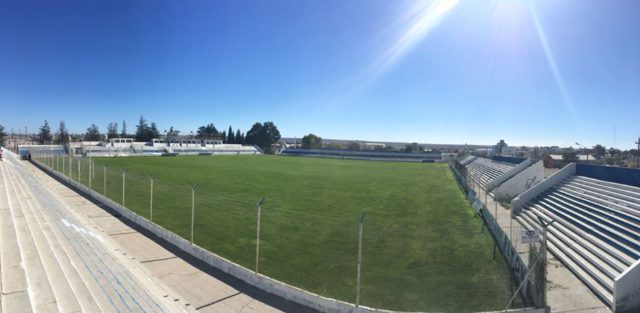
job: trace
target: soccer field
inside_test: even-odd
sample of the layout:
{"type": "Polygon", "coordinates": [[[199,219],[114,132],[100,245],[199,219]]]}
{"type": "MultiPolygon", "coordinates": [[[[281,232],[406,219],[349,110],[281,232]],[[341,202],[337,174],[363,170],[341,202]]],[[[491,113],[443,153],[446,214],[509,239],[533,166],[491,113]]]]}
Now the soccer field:
{"type": "Polygon", "coordinates": [[[97,159],[93,189],[102,193],[104,189],[103,165],[107,165],[106,195],[121,204],[122,198],[122,169],[126,169],[125,206],[149,218],[150,176],[154,177],[153,221],[186,238],[190,239],[191,203],[191,186],[197,184],[195,199],[196,214],[195,243],[221,256],[251,269],[255,267],[256,202],[266,197],[261,223],[260,272],[276,279],[324,296],[354,302],[357,252],[357,227],[360,214],[365,211],[361,305],[394,310],[463,312],[503,309],[510,295],[510,276],[502,257],[492,258],[493,242],[487,230],[482,232],[482,220],[476,217],[446,164],[384,162],[259,155],[255,156],[199,156],[104,158],[97,159]]]}

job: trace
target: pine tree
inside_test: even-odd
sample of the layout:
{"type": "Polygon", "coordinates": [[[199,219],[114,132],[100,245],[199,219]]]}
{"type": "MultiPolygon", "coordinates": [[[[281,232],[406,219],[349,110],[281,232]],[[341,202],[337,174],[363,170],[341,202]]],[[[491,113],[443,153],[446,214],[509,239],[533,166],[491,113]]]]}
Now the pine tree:
{"type": "Polygon", "coordinates": [[[239,129],[237,129],[235,136],[235,143],[239,144],[243,144],[244,143],[242,137],[242,135],[239,129]]]}
{"type": "Polygon", "coordinates": [[[229,128],[227,132],[227,143],[232,144],[236,143],[235,142],[234,133],[231,126],[229,126],[229,128]]]}
{"type": "Polygon", "coordinates": [[[40,131],[38,135],[38,140],[41,144],[45,144],[47,141],[51,141],[52,139],[50,128],[47,120],[45,120],[44,123],[44,125],[40,127],[40,131]]]}
{"type": "Polygon", "coordinates": [[[57,134],[58,140],[60,144],[64,144],[68,142],[69,139],[69,135],[67,129],[66,130],[66,125],[64,121],[60,121],[59,126],[59,128],[57,134]]]}
{"type": "Polygon", "coordinates": [[[123,120],[122,125],[122,129],[120,135],[121,138],[126,138],[128,137],[127,132],[126,122],[127,121],[123,120]]]}
{"type": "Polygon", "coordinates": [[[149,131],[149,127],[146,120],[143,116],[140,116],[138,123],[138,125],[136,125],[136,129],[135,140],[139,142],[144,142],[149,141],[149,137],[150,133],[149,131]]]}

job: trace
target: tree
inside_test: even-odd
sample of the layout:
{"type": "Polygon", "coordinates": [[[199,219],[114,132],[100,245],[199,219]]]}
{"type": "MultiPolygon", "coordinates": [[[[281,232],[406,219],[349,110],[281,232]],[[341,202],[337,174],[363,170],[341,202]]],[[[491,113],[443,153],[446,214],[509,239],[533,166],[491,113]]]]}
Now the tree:
{"type": "Polygon", "coordinates": [[[107,127],[107,137],[110,138],[117,138],[118,136],[118,124],[114,122],[110,122],[107,127]]]}
{"type": "Polygon", "coordinates": [[[239,129],[237,129],[235,137],[235,141],[236,141],[235,143],[239,144],[243,144],[244,142],[243,137],[239,129]]]}
{"type": "Polygon", "coordinates": [[[120,135],[121,138],[127,138],[128,136],[127,131],[126,122],[127,121],[123,120],[122,125],[122,127],[120,135]]]}
{"type": "Polygon", "coordinates": [[[223,143],[228,143],[227,140],[227,138],[226,131],[223,131],[221,135],[223,143]]]}
{"type": "Polygon", "coordinates": [[[197,135],[196,137],[201,139],[217,137],[219,136],[219,133],[213,123],[203,126],[199,127],[197,131],[197,135]]]}
{"type": "Polygon", "coordinates": [[[150,134],[149,130],[149,126],[145,118],[141,115],[139,119],[138,124],[136,128],[135,140],[139,142],[145,142],[150,140],[149,135],[150,134]]]}
{"type": "Polygon", "coordinates": [[[174,137],[179,136],[180,131],[179,130],[175,130],[172,125],[167,133],[167,136],[170,137],[174,137]]]}
{"type": "Polygon", "coordinates": [[[578,160],[577,152],[571,147],[570,148],[564,151],[563,150],[562,157],[565,162],[577,162],[578,160]]]}
{"type": "Polygon", "coordinates": [[[99,130],[97,126],[98,125],[92,124],[87,130],[86,134],[85,132],[84,140],[87,141],[99,141],[101,138],[99,130]]]}
{"type": "Polygon", "coordinates": [[[7,135],[4,130],[5,129],[4,126],[0,125],[0,146],[4,146],[5,144],[5,140],[7,135]]]}
{"type": "Polygon", "coordinates": [[[271,152],[271,146],[277,142],[281,138],[280,133],[276,126],[273,122],[270,121],[263,124],[256,122],[252,127],[247,133],[245,140],[248,144],[256,145],[265,151],[271,152]]]}
{"type": "Polygon", "coordinates": [[[47,120],[44,120],[44,125],[40,127],[40,131],[38,135],[38,140],[41,144],[45,144],[47,141],[51,141],[52,137],[49,125],[47,120]]]}
{"type": "Polygon", "coordinates": [[[160,138],[160,133],[155,122],[152,122],[151,125],[150,129],[148,130],[148,134],[149,140],[154,139],[160,138]]]}
{"type": "Polygon", "coordinates": [[[495,147],[495,151],[497,155],[502,155],[503,151],[503,149],[507,147],[508,146],[504,140],[500,140],[496,145],[495,147]]]}
{"type": "Polygon", "coordinates": [[[227,133],[227,143],[231,144],[235,144],[235,138],[234,133],[231,126],[229,126],[227,133]]]}
{"type": "Polygon", "coordinates": [[[59,126],[58,132],[57,133],[58,141],[60,144],[64,144],[68,142],[69,140],[69,136],[68,132],[66,128],[66,125],[64,121],[60,121],[59,126]]]}
{"type": "Polygon", "coordinates": [[[596,158],[599,158],[597,159],[604,157],[606,153],[606,148],[603,146],[599,144],[597,144],[597,145],[593,147],[594,153],[596,158]]]}
{"type": "Polygon", "coordinates": [[[310,133],[310,134],[304,136],[301,141],[303,150],[304,149],[318,149],[322,147],[322,138],[314,134],[310,133]]]}

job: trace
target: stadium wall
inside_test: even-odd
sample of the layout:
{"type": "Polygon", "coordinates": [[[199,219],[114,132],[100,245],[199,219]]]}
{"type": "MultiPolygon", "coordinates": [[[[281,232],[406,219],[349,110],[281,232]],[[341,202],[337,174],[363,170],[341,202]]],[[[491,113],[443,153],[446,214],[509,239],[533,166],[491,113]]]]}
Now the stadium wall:
{"type": "Polygon", "coordinates": [[[576,175],[612,182],[639,187],[640,187],[640,169],[636,169],[606,166],[586,164],[576,163],[576,175]]]}
{"type": "Polygon", "coordinates": [[[617,277],[614,279],[613,298],[613,312],[637,312],[640,308],[640,260],[637,260],[635,263],[617,277]]]}
{"type": "Polygon", "coordinates": [[[544,169],[543,162],[539,161],[523,170],[500,185],[494,190],[495,198],[501,201],[509,201],[518,195],[526,191],[542,181],[544,178],[544,169]]]}
{"type": "Polygon", "coordinates": [[[576,174],[576,163],[571,163],[560,170],[556,172],[544,180],[523,193],[518,196],[511,201],[512,209],[512,216],[523,206],[531,200],[543,192],[548,189],[567,178],[576,174]]]}
{"type": "Polygon", "coordinates": [[[489,192],[496,188],[509,179],[525,169],[531,165],[531,160],[527,159],[521,161],[518,165],[502,175],[489,183],[486,188],[488,192],[489,192]]]}

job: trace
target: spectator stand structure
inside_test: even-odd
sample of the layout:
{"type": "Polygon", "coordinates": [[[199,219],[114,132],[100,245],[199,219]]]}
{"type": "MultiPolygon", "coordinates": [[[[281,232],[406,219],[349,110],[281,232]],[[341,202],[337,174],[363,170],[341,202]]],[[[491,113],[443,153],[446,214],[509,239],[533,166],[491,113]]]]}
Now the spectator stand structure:
{"type": "Polygon", "coordinates": [[[439,162],[443,156],[439,153],[408,153],[396,152],[374,151],[333,150],[325,149],[296,149],[286,148],[281,153],[282,155],[293,156],[303,156],[346,159],[373,160],[412,162],[439,162]]]}
{"type": "Polygon", "coordinates": [[[455,163],[456,169],[465,176],[466,180],[472,182],[483,190],[484,193],[500,201],[509,201],[519,194],[530,188],[541,181],[544,176],[544,168],[542,162],[533,163],[530,159],[525,159],[497,156],[490,158],[486,158],[469,155],[464,157],[455,163]]]}
{"type": "Polygon", "coordinates": [[[548,222],[553,219],[557,221],[548,228],[548,249],[568,268],[595,294],[615,312],[627,312],[640,310],[640,170],[571,163],[511,201],[513,217],[524,226],[530,229],[540,228],[539,219],[548,222]]]}

